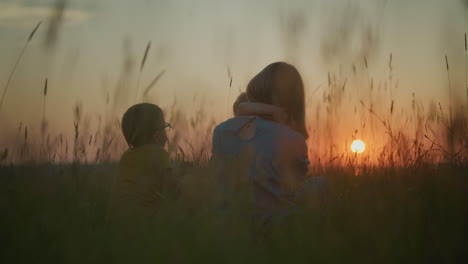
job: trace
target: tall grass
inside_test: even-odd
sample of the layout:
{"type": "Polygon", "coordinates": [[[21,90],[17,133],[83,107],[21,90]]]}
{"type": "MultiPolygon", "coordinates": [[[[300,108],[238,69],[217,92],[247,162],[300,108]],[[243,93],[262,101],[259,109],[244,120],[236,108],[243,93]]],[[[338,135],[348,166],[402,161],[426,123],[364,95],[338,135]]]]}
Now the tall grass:
{"type": "Polygon", "coordinates": [[[300,213],[274,226],[266,233],[252,222],[253,216],[249,183],[241,181],[243,175],[239,169],[231,171],[240,182],[231,197],[229,206],[219,206],[225,194],[218,188],[209,169],[190,164],[180,165],[181,195],[163,201],[157,215],[148,222],[128,221],[125,229],[114,230],[106,219],[109,192],[116,173],[116,167],[108,164],[74,166],[41,165],[12,167],[0,167],[0,200],[0,210],[7,212],[0,220],[4,245],[0,250],[0,259],[3,263],[20,262],[48,263],[52,262],[71,263],[95,263],[100,262],[123,263],[135,262],[142,263],[166,262],[181,263],[193,262],[244,263],[363,263],[398,263],[410,261],[416,263],[463,263],[467,259],[465,228],[467,203],[465,197],[467,184],[466,169],[434,167],[412,168],[364,168],[357,178],[352,168],[327,168],[324,172],[329,178],[331,185],[330,192],[323,201],[313,195],[304,200],[300,213]],[[125,232],[130,235],[123,241],[119,240],[125,232]]]}
{"type": "Polygon", "coordinates": [[[231,115],[229,115],[231,107],[230,99],[231,95],[231,91],[233,79],[230,67],[228,65],[227,70],[227,74],[229,81],[228,93],[227,104],[227,109],[226,116],[228,117],[231,115]]]}
{"type": "MultiPolygon", "coordinates": [[[[338,81],[333,73],[328,73],[328,90],[324,90],[323,103],[318,104],[309,100],[308,105],[312,103],[317,105],[312,135],[310,140],[311,148],[309,156],[312,160],[312,169],[332,165],[322,161],[325,153],[333,160],[333,166],[344,166],[351,163],[356,158],[347,150],[351,141],[346,140],[344,144],[333,138],[342,131],[351,131],[355,133],[346,135],[342,132],[340,137],[352,140],[359,137],[367,142],[374,131],[381,146],[370,145],[369,151],[359,155],[361,160],[368,166],[424,166],[424,164],[442,164],[452,162],[459,164],[467,163],[467,128],[463,125],[468,116],[461,112],[452,110],[452,118],[446,116],[440,102],[438,110],[433,102],[428,105],[429,109],[418,99],[414,92],[410,107],[387,98],[382,92],[379,84],[375,90],[372,100],[373,104],[368,103],[352,90],[347,94],[339,93],[341,83],[346,83],[346,78],[338,81]],[[349,105],[342,106],[343,99],[353,102],[355,99],[364,111],[358,114],[356,105],[354,109],[355,116],[351,121],[349,118],[351,110],[349,105]],[[337,124],[331,131],[328,127],[326,132],[320,127],[320,123],[337,124]],[[373,127],[371,122],[374,118],[378,121],[373,127]],[[336,148],[342,149],[340,151],[333,153],[336,148]],[[390,101],[384,104],[383,98],[390,101]],[[336,112],[341,113],[337,115],[331,114],[336,112]],[[454,161],[451,156],[457,156],[454,161]],[[414,130],[409,128],[414,125],[414,130]],[[320,110],[325,108],[325,112],[320,110]]],[[[366,84],[371,88],[375,86],[369,74],[365,74],[366,84]]],[[[400,82],[392,80],[390,89],[398,88],[400,82]]],[[[393,53],[389,60],[389,71],[393,72],[393,53]]],[[[447,57],[446,64],[448,81],[450,79],[450,68],[447,57]]],[[[359,80],[355,77],[355,86],[359,86],[359,80]]],[[[355,65],[352,72],[357,75],[355,65]]],[[[388,79],[393,79],[393,74],[388,79]]],[[[450,99],[446,104],[450,105],[450,99]]],[[[307,115],[311,115],[309,110],[307,115]]]]}
{"type": "Polygon", "coordinates": [[[156,85],[164,75],[166,72],[166,70],[163,70],[156,75],[156,76],[149,84],[145,89],[143,95],[144,98],[148,98],[151,91],[156,85]]]}
{"type": "Polygon", "coordinates": [[[452,107],[452,91],[450,74],[450,70],[449,63],[447,55],[446,54],[445,58],[447,74],[448,86],[449,105],[449,124],[451,125],[453,120],[452,107]]]}
{"type": "MultiPolygon", "coordinates": [[[[449,59],[445,57],[448,85],[449,99],[448,118],[444,112],[442,102],[434,102],[427,106],[419,101],[417,95],[413,94],[411,106],[396,101],[394,91],[400,84],[394,74],[394,54],[390,52],[388,60],[388,79],[380,82],[372,77],[370,64],[367,57],[363,57],[363,70],[359,70],[356,64],[352,64],[353,82],[341,71],[337,74],[328,71],[328,86],[320,85],[306,101],[310,135],[309,148],[311,167],[317,174],[325,166],[347,166],[354,163],[358,158],[348,150],[352,140],[358,137],[367,141],[367,151],[359,156],[360,164],[368,166],[411,166],[425,164],[442,164],[453,160],[452,156],[457,156],[455,163],[462,164],[468,160],[467,141],[467,129],[460,125],[468,119],[468,114],[454,112],[452,104],[453,95],[449,59]],[[323,92],[322,101],[316,95],[319,90],[323,92]],[[383,92],[381,82],[386,84],[383,92]],[[360,86],[368,87],[364,91],[360,86]]],[[[99,122],[97,129],[90,126],[88,122],[81,122],[91,117],[81,117],[83,110],[81,106],[74,107],[73,135],[45,133],[47,93],[47,79],[43,96],[43,106],[41,136],[39,147],[34,144],[36,135],[30,133],[28,144],[28,159],[42,160],[41,156],[48,157],[59,157],[59,162],[97,162],[117,160],[126,147],[120,131],[119,118],[115,113],[118,105],[123,102],[117,102],[121,81],[114,92],[107,90],[104,102],[106,109],[102,116],[98,116],[99,122]],[[47,151],[43,151],[47,137],[51,145],[47,144],[47,151]],[[72,148],[68,148],[70,141],[72,148]],[[115,95],[112,100],[111,94],[115,95]]],[[[205,96],[195,97],[191,106],[181,106],[176,99],[166,113],[167,119],[173,123],[175,130],[171,136],[170,149],[174,157],[181,154],[186,158],[207,161],[210,155],[211,137],[212,129],[219,120],[214,120],[213,115],[207,107],[205,96]]],[[[150,93],[166,73],[165,69],[158,73],[143,91],[143,99],[151,103],[150,93]]],[[[8,145],[10,162],[25,163],[26,153],[16,154],[16,146],[8,145]]],[[[151,42],[147,43],[138,70],[140,80],[151,49],[151,42]]],[[[228,65],[227,70],[229,85],[227,109],[228,117],[231,102],[230,95],[233,82],[233,73],[228,65]]],[[[39,27],[39,23],[27,39],[29,44],[39,27]]],[[[140,82],[138,80],[135,98],[138,98],[140,82]]],[[[127,67],[125,71],[132,71],[132,67],[127,67]]],[[[465,54],[468,59],[468,52],[465,46],[465,54]]]]}
{"type": "Polygon", "coordinates": [[[466,100],[467,116],[468,114],[468,44],[467,35],[465,32],[465,78],[466,96],[466,100]]]}
{"type": "MultiPolygon", "coordinates": [[[[358,92],[360,73],[353,64],[354,86],[341,74],[328,73],[328,86],[324,86],[320,103],[308,105],[309,118],[315,117],[310,128],[309,150],[311,163],[309,181],[317,175],[326,175],[331,183],[327,193],[320,194],[316,188],[297,202],[298,213],[266,230],[255,224],[250,181],[240,166],[228,171],[236,185],[226,207],[226,192],[218,187],[214,171],[207,165],[210,158],[211,134],[217,122],[212,117],[204,97],[194,98],[189,112],[185,112],[175,99],[170,109],[166,109],[167,120],[175,127],[168,148],[174,160],[174,175],[180,183],[180,189],[171,193],[174,197],[163,201],[157,215],[148,222],[128,222],[126,228],[115,230],[107,220],[110,188],[117,175],[116,161],[126,147],[120,131],[119,121],[107,106],[112,103],[108,91],[105,98],[106,110],[104,121],[95,131],[88,125],[82,105],[78,102],[73,109],[73,135],[69,139],[65,133],[45,138],[44,128],[37,158],[36,138],[26,124],[20,123],[12,148],[0,148],[0,211],[8,213],[0,217],[4,246],[0,248],[0,262],[49,263],[120,263],[143,262],[196,263],[200,262],[245,263],[401,263],[464,263],[468,258],[466,249],[467,189],[468,140],[467,115],[452,110],[449,60],[445,57],[449,86],[449,118],[445,114],[441,102],[429,104],[427,111],[414,93],[410,107],[396,102],[392,90],[398,87],[398,80],[393,80],[393,54],[389,56],[390,99],[383,95],[371,76],[368,61],[364,56],[365,69],[363,99],[358,92]],[[371,152],[358,155],[348,151],[349,141],[368,134],[378,139],[384,147],[370,146],[371,152]],[[125,232],[135,235],[124,241],[117,240],[125,232]],[[20,150],[19,156],[14,152],[18,146],[20,150]],[[350,107],[354,104],[354,116],[350,107]]],[[[42,124],[45,128],[48,82],[46,78],[43,93],[42,124]]],[[[143,95],[149,100],[149,94],[164,74],[163,69],[145,89],[143,95]]],[[[139,69],[140,79],[150,47],[148,43],[139,69]]],[[[229,89],[232,85],[232,74],[228,67],[229,89]]],[[[231,104],[228,92],[228,110],[231,104]]]]}
{"type": "Polygon", "coordinates": [[[14,65],[10,73],[6,83],[3,89],[3,92],[0,101],[0,110],[2,109],[3,103],[12,79],[16,71],[18,66],[22,59],[30,43],[38,30],[42,23],[42,21],[39,21],[32,31],[29,36],[17,59],[16,60],[14,65]]]}
{"type": "Polygon", "coordinates": [[[44,87],[43,92],[43,105],[42,120],[41,131],[42,135],[41,150],[41,156],[42,158],[42,154],[46,152],[44,144],[44,140],[46,132],[46,118],[45,114],[46,110],[46,99],[48,91],[48,79],[46,78],[44,87]]]}
{"type": "Polygon", "coordinates": [[[137,102],[138,99],[139,89],[141,78],[145,64],[146,64],[147,57],[151,47],[151,41],[149,41],[144,52],[144,54],[141,61],[139,73],[137,83],[135,95],[135,99],[134,102],[137,102]]]}

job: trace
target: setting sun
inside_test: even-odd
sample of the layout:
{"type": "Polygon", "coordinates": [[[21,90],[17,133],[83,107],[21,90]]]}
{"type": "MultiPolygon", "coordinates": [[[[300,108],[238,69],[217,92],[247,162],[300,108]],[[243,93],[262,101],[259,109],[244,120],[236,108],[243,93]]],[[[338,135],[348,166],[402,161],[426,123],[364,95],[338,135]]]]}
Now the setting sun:
{"type": "Polygon", "coordinates": [[[357,139],[353,141],[350,148],[351,148],[351,151],[358,154],[363,153],[365,150],[365,143],[361,140],[357,139]]]}

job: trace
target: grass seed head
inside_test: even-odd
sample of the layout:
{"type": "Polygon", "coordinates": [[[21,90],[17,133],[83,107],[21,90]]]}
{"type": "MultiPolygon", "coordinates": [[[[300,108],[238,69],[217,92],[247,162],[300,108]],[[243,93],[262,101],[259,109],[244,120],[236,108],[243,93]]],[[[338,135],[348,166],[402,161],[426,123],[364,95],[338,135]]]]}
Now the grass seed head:
{"type": "Polygon", "coordinates": [[[41,26],[42,22],[43,21],[39,21],[38,23],[32,31],[29,36],[27,42],[30,42],[33,38],[40,26],[41,26]]]}
{"type": "Polygon", "coordinates": [[[151,45],[151,41],[149,41],[146,47],[143,58],[141,63],[140,72],[143,71],[147,58],[147,56],[148,56],[151,45]]]}
{"type": "Polygon", "coordinates": [[[44,92],[44,97],[48,96],[47,95],[48,87],[48,81],[47,77],[45,81],[44,92]]]}
{"type": "Polygon", "coordinates": [[[446,68],[448,72],[449,70],[449,64],[447,55],[445,55],[446,64],[446,68]]]}

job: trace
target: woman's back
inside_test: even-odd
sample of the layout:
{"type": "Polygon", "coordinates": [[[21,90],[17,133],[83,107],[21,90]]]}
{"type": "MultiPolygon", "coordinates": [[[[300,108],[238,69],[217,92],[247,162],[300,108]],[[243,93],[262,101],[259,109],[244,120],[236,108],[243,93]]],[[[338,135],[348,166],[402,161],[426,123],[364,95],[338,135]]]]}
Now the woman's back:
{"type": "Polygon", "coordinates": [[[233,180],[228,177],[248,177],[253,185],[254,202],[258,213],[268,215],[288,214],[293,204],[293,198],[295,191],[304,181],[309,163],[307,155],[307,145],[302,135],[283,125],[257,117],[247,116],[240,116],[225,121],[216,127],[213,137],[213,160],[217,165],[221,182],[229,186],[233,180]],[[248,137],[242,136],[246,129],[254,129],[247,132],[248,137]],[[235,173],[243,168],[247,169],[246,173],[235,173]]]}

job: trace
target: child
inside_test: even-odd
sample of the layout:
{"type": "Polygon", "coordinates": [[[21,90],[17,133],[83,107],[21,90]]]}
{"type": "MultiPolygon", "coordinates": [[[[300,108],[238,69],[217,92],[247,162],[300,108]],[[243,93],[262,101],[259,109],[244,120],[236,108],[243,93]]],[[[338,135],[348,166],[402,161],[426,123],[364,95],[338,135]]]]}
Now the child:
{"type": "Polygon", "coordinates": [[[112,188],[111,199],[111,203],[112,217],[122,218],[118,222],[126,221],[126,217],[130,217],[132,221],[137,217],[144,217],[156,214],[161,201],[166,199],[165,193],[170,186],[174,186],[171,176],[171,165],[168,152],[164,148],[167,142],[166,129],[171,127],[164,119],[163,112],[159,107],[153,104],[145,103],[132,106],[127,110],[122,119],[122,131],[129,148],[122,156],[119,163],[118,168],[119,173],[112,188]]]}

